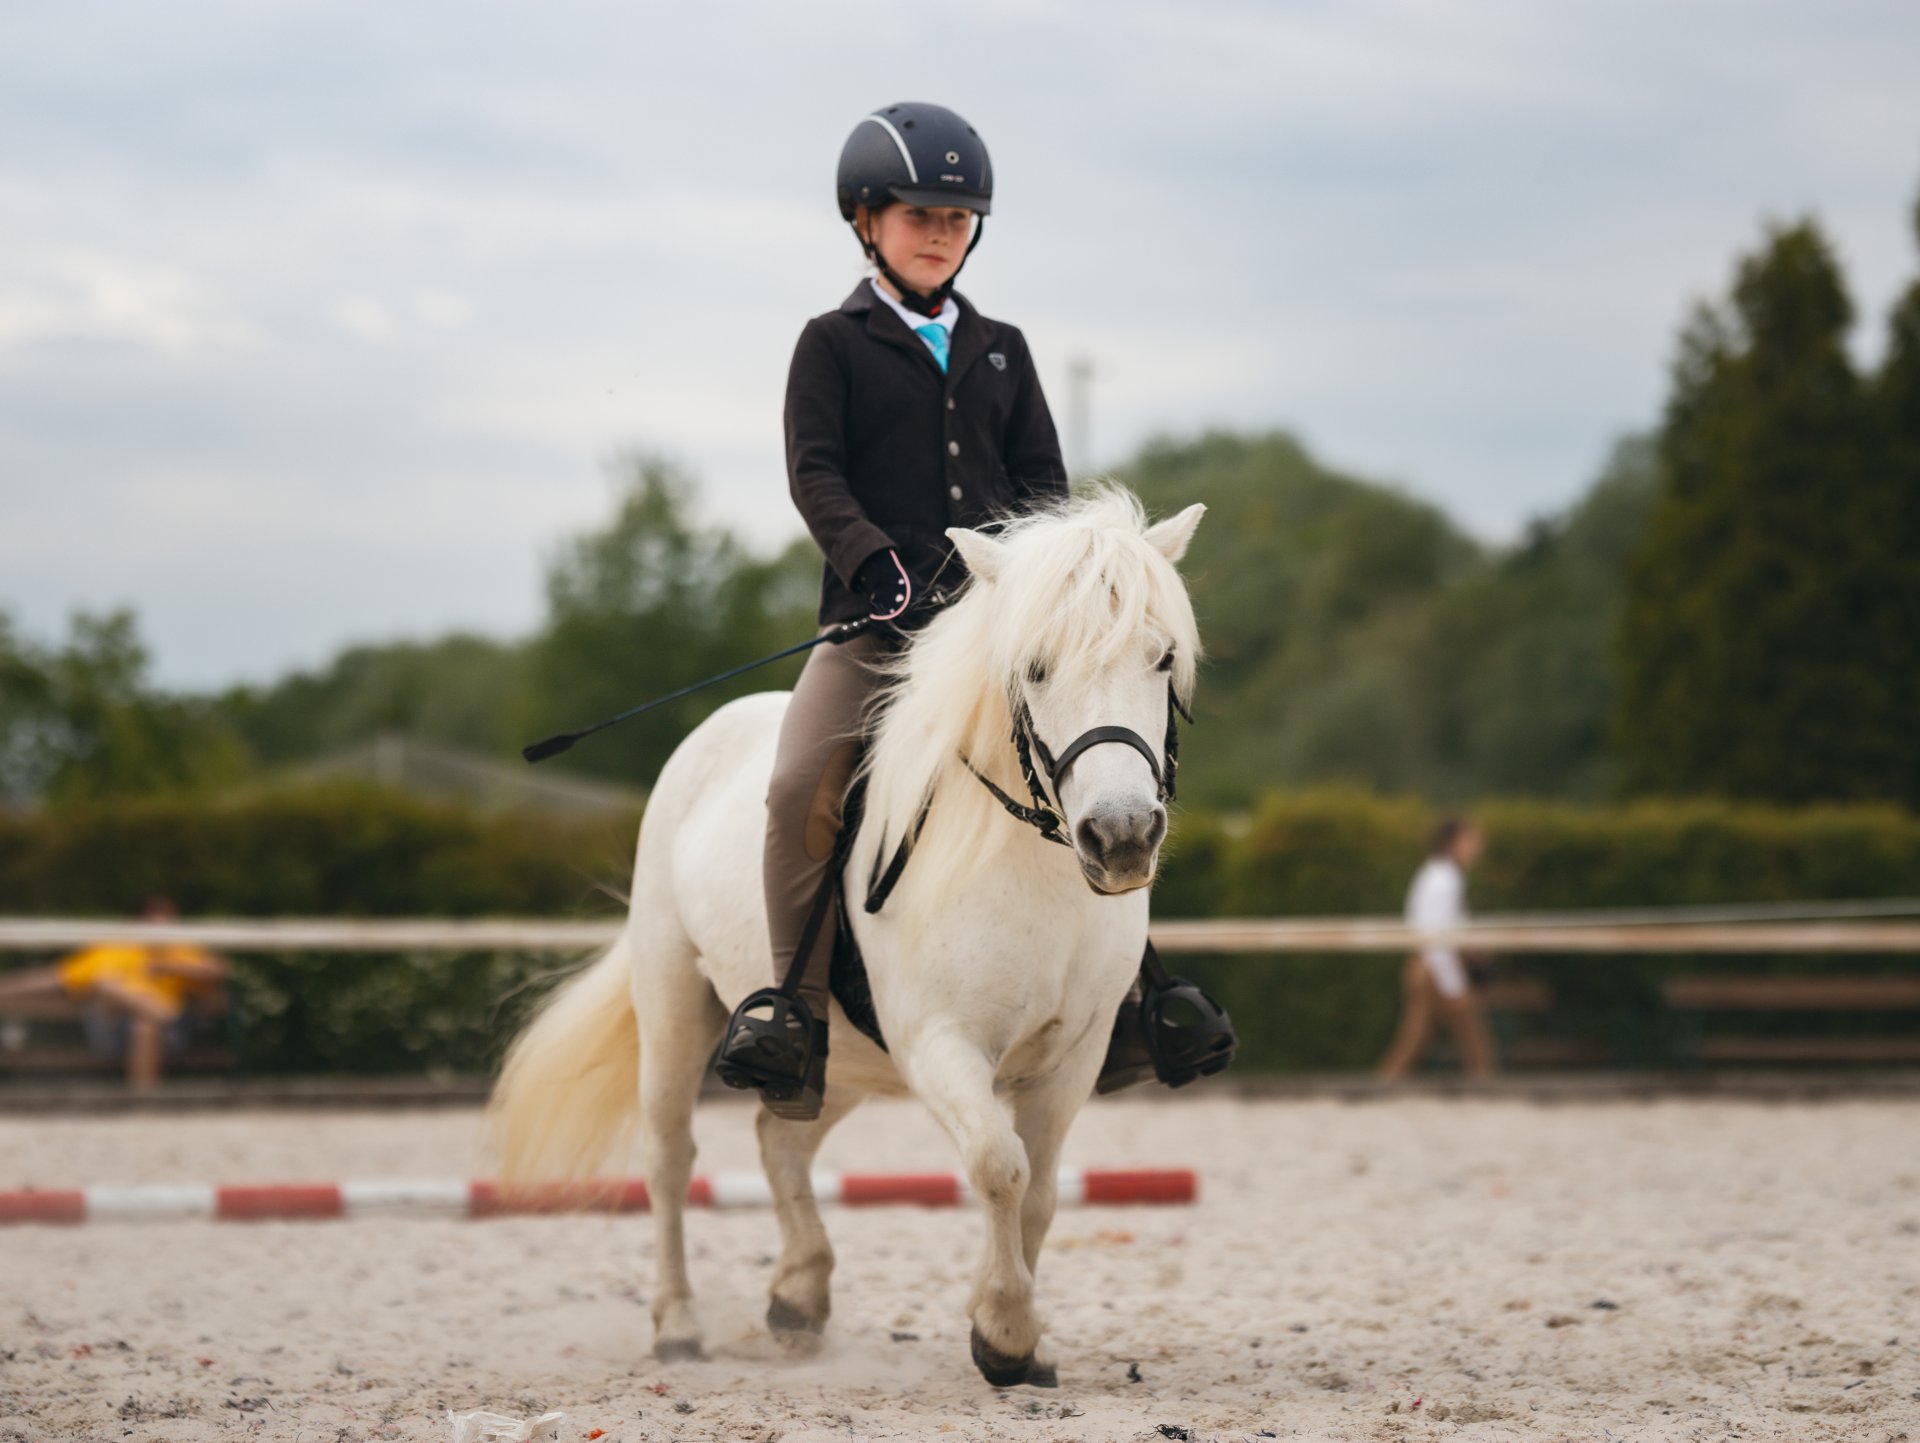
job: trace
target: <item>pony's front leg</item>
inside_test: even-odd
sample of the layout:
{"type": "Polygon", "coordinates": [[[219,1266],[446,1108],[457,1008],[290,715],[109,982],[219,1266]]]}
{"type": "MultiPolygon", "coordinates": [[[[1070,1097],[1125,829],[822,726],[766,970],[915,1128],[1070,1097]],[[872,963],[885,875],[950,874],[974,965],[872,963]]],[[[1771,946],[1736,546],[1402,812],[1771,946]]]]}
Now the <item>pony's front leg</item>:
{"type": "Polygon", "coordinates": [[[805,1122],[783,1120],[760,1108],[756,1128],[764,1172],[768,1178],[782,1236],[782,1249],[770,1291],[767,1324],[774,1336],[790,1347],[807,1348],[820,1336],[831,1313],[830,1278],[836,1259],[820,1216],[811,1181],[811,1164],[825,1135],[861,1102],[865,1094],[829,1084],[819,1117],[805,1122]]]}
{"type": "Polygon", "coordinates": [[[974,1360],[988,1381],[999,1388],[1027,1382],[1041,1328],[1033,1308],[1032,1276],[1024,1253],[1021,1216],[1031,1177],[1027,1151],[993,1092],[994,1069],[978,1046],[949,1030],[938,1030],[916,1040],[899,1062],[912,1087],[952,1138],[960,1152],[971,1188],[987,1210],[987,1247],[969,1305],[974,1360]]]}
{"type": "MultiPolygon", "coordinates": [[[[1043,1086],[1015,1098],[1014,1126],[1025,1146],[1032,1176],[1020,1209],[1022,1254],[1030,1277],[1037,1276],[1038,1261],[1056,1209],[1058,1166],[1065,1137],[1091,1090],[1102,1053],[1096,1050],[1090,1064],[1065,1067],[1043,1086]]],[[[1057,1370],[1050,1346],[1044,1338],[1037,1342],[1026,1382],[1039,1387],[1057,1387],[1057,1370]]]]}

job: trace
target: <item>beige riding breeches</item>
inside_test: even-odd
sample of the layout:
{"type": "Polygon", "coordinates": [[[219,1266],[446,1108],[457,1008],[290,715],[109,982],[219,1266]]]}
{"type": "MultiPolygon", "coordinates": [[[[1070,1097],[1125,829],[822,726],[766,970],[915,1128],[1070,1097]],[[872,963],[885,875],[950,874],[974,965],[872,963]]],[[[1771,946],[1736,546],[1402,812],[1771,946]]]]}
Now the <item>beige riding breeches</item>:
{"type": "MultiPolygon", "coordinates": [[[[767,800],[767,827],[763,857],[763,881],[771,942],[774,983],[782,982],[795,955],[837,837],[844,797],[858,760],[864,711],[880,681],[874,666],[880,641],[870,633],[844,643],[818,646],[808,656],[782,724],[767,800]]],[[[797,990],[817,1019],[826,1018],[829,995],[829,966],[835,928],[834,914],[829,912],[815,938],[797,990]]]]}

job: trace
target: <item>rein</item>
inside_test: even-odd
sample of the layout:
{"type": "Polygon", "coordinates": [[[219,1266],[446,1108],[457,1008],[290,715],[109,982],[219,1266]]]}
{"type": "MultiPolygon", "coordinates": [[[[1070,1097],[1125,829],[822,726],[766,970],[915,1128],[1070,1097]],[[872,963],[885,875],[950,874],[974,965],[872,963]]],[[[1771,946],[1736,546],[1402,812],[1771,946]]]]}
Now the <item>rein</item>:
{"type": "MultiPolygon", "coordinates": [[[[1167,724],[1163,742],[1164,770],[1149,744],[1137,732],[1122,726],[1095,726],[1074,739],[1056,759],[1039,736],[1024,699],[1015,707],[1011,738],[1033,805],[1017,802],[962,755],[963,764],[1013,818],[1036,829],[1044,840],[1071,848],[1071,840],[1062,833],[1066,818],[1053,801],[1070,766],[1085,752],[1100,744],[1123,744],[1133,747],[1147,762],[1155,779],[1158,800],[1165,804],[1175,801],[1178,763],[1178,720],[1183,717],[1191,724],[1192,714],[1181,702],[1170,679],[1167,690],[1167,724]],[[1051,798],[1033,759],[1036,752],[1054,792],[1051,798]]],[[[929,816],[931,795],[923,803],[911,831],[901,841],[883,872],[877,852],[865,904],[868,914],[878,914],[898,882],[929,816]]]]}

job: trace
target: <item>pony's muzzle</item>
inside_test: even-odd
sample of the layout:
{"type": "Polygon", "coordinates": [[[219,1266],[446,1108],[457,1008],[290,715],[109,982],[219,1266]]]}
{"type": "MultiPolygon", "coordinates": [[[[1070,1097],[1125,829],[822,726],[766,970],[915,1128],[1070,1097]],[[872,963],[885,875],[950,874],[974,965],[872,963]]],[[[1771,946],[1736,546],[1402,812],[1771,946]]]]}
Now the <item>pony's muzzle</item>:
{"type": "Polygon", "coordinates": [[[1146,806],[1099,808],[1089,813],[1075,828],[1076,851],[1090,884],[1102,892],[1123,892],[1147,885],[1152,879],[1159,849],[1168,829],[1166,806],[1156,802],[1146,806]]]}

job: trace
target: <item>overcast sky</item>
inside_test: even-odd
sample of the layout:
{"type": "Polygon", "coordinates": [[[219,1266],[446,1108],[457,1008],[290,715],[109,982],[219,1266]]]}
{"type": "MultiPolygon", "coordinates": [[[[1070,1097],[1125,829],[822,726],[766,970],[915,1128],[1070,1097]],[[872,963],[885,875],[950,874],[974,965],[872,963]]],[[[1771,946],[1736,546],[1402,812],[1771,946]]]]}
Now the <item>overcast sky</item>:
{"type": "Polygon", "coordinates": [[[1430,498],[1491,539],[1578,496],[1616,435],[1656,417],[1675,330],[1692,301],[1720,290],[1767,220],[1816,211],[1837,245],[1863,312],[1859,352],[1878,355],[1884,308],[1919,267],[1909,218],[1920,183],[1920,5],[1499,0],[1312,3],[641,4],[10,0],[0,11],[0,608],[49,641],[74,607],[136,606],[163,682],[200,688],[322,663],[342,644],[467,629],[516,636],[539,620],[541,567],[559,539],[608,515],[607,458],[638,445],[668,453],[703,480],[706,514],[770,545],[799,531],[785,492],[778,413],[791,344],[805,317],[836,305],[860,271],[830,194],[840,141],[864,111],[903,98],[949,103],[982,130],[996,162],[996,212],[962,286],[982,308],[1027,330],[1059,414],[1072,355],[1095,360],[1093,462],[1117,462],[1147,435],[1217,426],[1293,428],[1327,462],[1430,498]]]}

